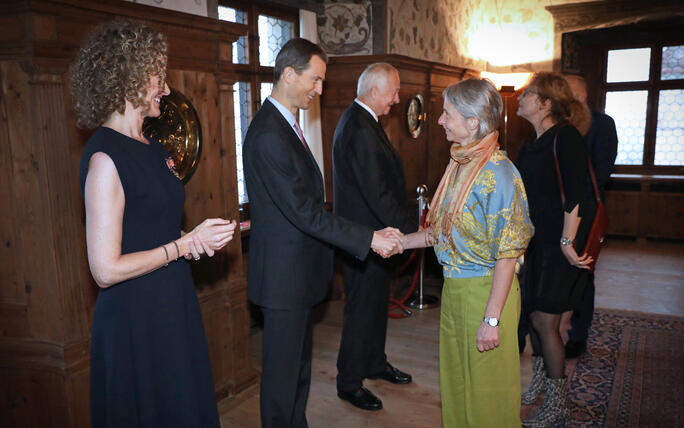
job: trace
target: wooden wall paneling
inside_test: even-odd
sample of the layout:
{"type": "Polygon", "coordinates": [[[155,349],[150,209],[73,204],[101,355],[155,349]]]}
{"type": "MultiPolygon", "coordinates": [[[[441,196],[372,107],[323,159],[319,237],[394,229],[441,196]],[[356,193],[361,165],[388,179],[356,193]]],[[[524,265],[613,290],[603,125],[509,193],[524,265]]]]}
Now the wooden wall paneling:
{"type": "Polygon", "coordinates": [[[342,58],[332,57],[328,65],[323,93],[320,97],[321,109],[321,119],[323,154],[323,160],[326,200],[332,203],[333,197],[332,166],[332,149],[334,132],[341,115],[356,97],[357,80],[365,67],[373,62],[366,60],[356,61],[346,66],[338,66],[337,62],[342,58]]]}
{"type": "Polygon", "coordinates": [[[639,192],[629,191],[606,191],[605,194],[606,199],[605,204],[609,221],[608,226],[607,233],[611,235],[634,236],[638,236],[639,218],[639,192]]]}
{"type": "MultiPolygon", "coordinates": [[[[407,195],[410,203],[417,206],[415,189],[420,185],[425,184],[427,179],[427,137],[431,123],[431,114],[427,115],[426,121],[423,125],[419,137],[414,139],[409,133],[406,121],[406,114],[409,101],[414,94],[421,94],[425,101],[428,97],[427,91],[429,75],[427,69],[400,69],[401,88],[400,93],[400,102],[393,107],[386,120],[391,125],[387,128],[390,139],[404,161],[404,168],[406,177],[407,195]]],[[[428,111],[427,104],[424,111],[428,111]]]]}
{"type": "Polygon", "coordinates": [[[14,265],[9,271],[15,270],[21,277],[22,295],[19,300],[26,305],[25,333],[44,338],[60,337],[60,325],[42,313],[40,301],[58,302],[59,298],[55,284],[56,276],[52,244],[49,238],[52,234],[50,220],[45,214],[51,212],[47,196],[48,186],[46,171],[44,146],[38,139],[37,131],[30,122],[38,116],[29,76],[16,63],[4,69],[8,73],[5,77],[8,93],[4,100],[6,104],[12,178],[7,182],[14,192],[13,210],[10,216],[16,240],[12,257],[5,261],[14,265]],[[31,302],[39,304],[31,308],[31,302]],[[54,285],[48,289],[44,284],[54,285]]]}
{"type": "Polygon", "coordinates": [[[54,392],[62,390],[63,381],[58,373],[40,370],[18,370],[2,367],[0,371],[0,379],[3,383],[0,394],[2,398],[3,410],[0,414],[0,426],[7,427],[86,427],[90,424],[80,423],[76,424],[73,419],[69,420],[69,413],[66,407],[66,400],[55,399],[54,392]],[[3,386],[10,385],[11,389],[3,386]],[[40,407],[40,411],[35,410],[40,407]]]}
{"type": "MultiPolygon", "coordinates": [[[[54,84],[50,82],[34,83],[36,114],[30,127],[35,130],[35,142],[45,148],[46,188],[42,189],[39,196],[49,201],[51,214],[48,234],[52,234],[50,241],[54,247],[55,276],[52,280],[58,294],[59,310],[55,315],[62,317],[62,340],[68,343],[85,340],[90,329],[88,315],[83,309],[86,305],[83,299],[82,286],[90,283],[88,274],[81,269],[82,265],[74,260],[87,260],[87,255],[84,245],[85,231],[77,220],[82,209],[82,200],[77,188],[74,184],[79,182],[77,168],[64,168],[70,161],[69,141],[66,129],[66,119],[61,76],[54,76],[60,80],[60,84],[54,84]]],[[[55,323],[56,319],[49,319],[49,323],[55,323]]],[[[67,365],[73,364],[67,360],[67,365]]]]}
{"type": "Polygon", "coordinates": [[[609,220],[608,233],[613,235],[634,236],[640,238],[651,238],[684,239],[684,177],[673,175],[613,174],[605,192],[606,198],[606,206],[609,220]]]}
{"type": "Polygon", "coordinates": [[[657,192],[652,189],[645,196],[645,215],[643,219],[644,232],[647,237],[657,238],[680,239],[684,239],[684,193],[664,192],[657,192]]]}
{"type": "Polygon", "coordinates": [[[0,218],[0,268],[3,273],[3,281],[0,290],[0,304],[3,308],[0,312],[0,331],[3,335],[13,335],[12,329],[8,329],[8,320],[1,315],[5,313],[6,305],[10,304],[23,306],[25,302],[25,291],[21,273],[13,261],[17,252],[18,238],[15,231],[13,217],[17,212],[15,190],[13,186],[7,185],[13,181],[13,173],[11,141],[8,119],[8,115],[12,113],[13,104],[10,98],[16,98],[18,94],[10,75],[13,71],[12,63],[0,62],[0,88],[1,92],[0,103],[0,182],[7,184],[0,186],[0,204],[3,208],[3,214],[0,218]]]}

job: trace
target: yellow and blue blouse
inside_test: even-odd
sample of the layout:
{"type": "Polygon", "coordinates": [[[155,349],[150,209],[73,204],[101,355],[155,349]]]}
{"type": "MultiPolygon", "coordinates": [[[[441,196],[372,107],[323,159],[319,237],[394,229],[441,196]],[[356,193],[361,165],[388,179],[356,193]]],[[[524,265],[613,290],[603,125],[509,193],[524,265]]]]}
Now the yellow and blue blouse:
{"type": "MultiPolygon", "coordinates": [[[[534,232],[534,227],[530,219],[526,193],[519,172],[503,152],[497,149],[492,155],[489,161],[481,170],[473,183],[472,190],[458,218],[454,223],[450,237],[441,232],[438,242],[434,248],[438,260],[443,267],[444,277],[453,278],[479,277],[492,275],[496,260],[504,258],[517,258],[523,254],[534,232]]],[[[444,201],[448,201],[453,190],[448,188],[444,201]]]]}

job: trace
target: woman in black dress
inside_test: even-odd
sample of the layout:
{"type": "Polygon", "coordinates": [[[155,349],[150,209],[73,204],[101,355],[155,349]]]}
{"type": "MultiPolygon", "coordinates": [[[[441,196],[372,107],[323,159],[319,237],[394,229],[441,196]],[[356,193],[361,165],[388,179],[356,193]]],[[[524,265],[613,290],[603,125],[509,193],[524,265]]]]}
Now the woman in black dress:
{"type": "Polygon", "coordinates": [[[586,191],[587,163],[587,151],[582,134],[587,132],[590,122],[590,114],[584,105],[574,99],[570,88],[561,75],[553,73],[537,73],[519,98],[518,115],[528,120],[535,129],[536,137],[526,142],[520,152],[517,164],[527,192],[531,219],[535,227],[535,234],[529,245],[523,270],[523,298],[531,323],[530,335],[533,348],[533,378],[529,389],[522,394],[522,404],[532,404],[545,392],[545,399],[539,411],[523,422],[523,426],[538,427],[562,425],[568,418],[565,402],[566,382],[564,371],[564,348],[559,332],[559,326],[562,313],[573,308],[582,294],[591,260],[590,256],[577,254],[575,248],[583,248],[596,207],[586,191]],[[565,195],[565,203],[561,201],[559,182],[554,157],[554,145],[565,195]]]}
{"type": "Polygon", "coordinates": [[[205,335],[198,303],[187,259],[199,259],[202,254],[212,255],[232,239],[236,222],[219,219],[207,219],[189,233],[180,231],[185,188],[175,173],[172,159],[162,145],[142,134],[143,119],[160,115],[160,98],[170,93],[166,82],[167,43],[164,35],[141,24],[119,21],[97,26],[84,41],[71,70],[71,87],[79,126],[97,128],[83,151],[80,168],[80,180],[85,202],[87,246],[90,270],[100,289],[94,311],[90,358],[92,426],[100,427],[219,427],[219,422],[205,335]]]}

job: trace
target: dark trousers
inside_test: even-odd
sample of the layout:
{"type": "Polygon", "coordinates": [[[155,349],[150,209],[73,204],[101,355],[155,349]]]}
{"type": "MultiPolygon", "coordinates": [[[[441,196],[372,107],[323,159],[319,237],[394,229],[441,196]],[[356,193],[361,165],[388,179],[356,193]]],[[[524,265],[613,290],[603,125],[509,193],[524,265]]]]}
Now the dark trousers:
{"type": "Polygon", "coordinates": [[[262,308],[264,316],[262,370],[260,400],[262,428],[308,428],[305,413],[311,378],[312,340],[312,308],[297,310],[279,310],[262,308]]]}
{"type": "Polygon", "coordinates": [[[593,318],[594,310],[595,287],[594,280],[594,274],[590,273],[579,304],[574,308],[571,320],[571,328],[568,332],[569,336],[569,340],[576,342],[584,342],[587,340],[590,326],[593,318]]]}
{"type": "Polygon", "coordinates": [[[387,360],[385,352],[390,277],[389,270],[381,261],[369,260],[376,257],[373,253],[365,264],[351,261],[344,264],[343,271],[346,296],[341,340],[337,363],[338,372],[337,379],[337,388],[341,391],[351,392],[361,387],[363,378],[384,371],[387,360]]]}

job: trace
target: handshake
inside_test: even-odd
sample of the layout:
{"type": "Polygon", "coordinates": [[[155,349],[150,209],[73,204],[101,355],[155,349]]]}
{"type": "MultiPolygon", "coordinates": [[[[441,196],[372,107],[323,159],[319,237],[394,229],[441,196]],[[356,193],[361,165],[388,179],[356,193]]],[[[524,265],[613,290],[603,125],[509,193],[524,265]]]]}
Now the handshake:
{"type": "Polygon", "coordinates": [[[404,246],[402,241],[404,236],[398,229],[391,227],[386,227],[385,229],[374,231],[371,246],[372,250],[382,257],[387,258],[396,254],[402,253],[404,249],[404,246]]]}

